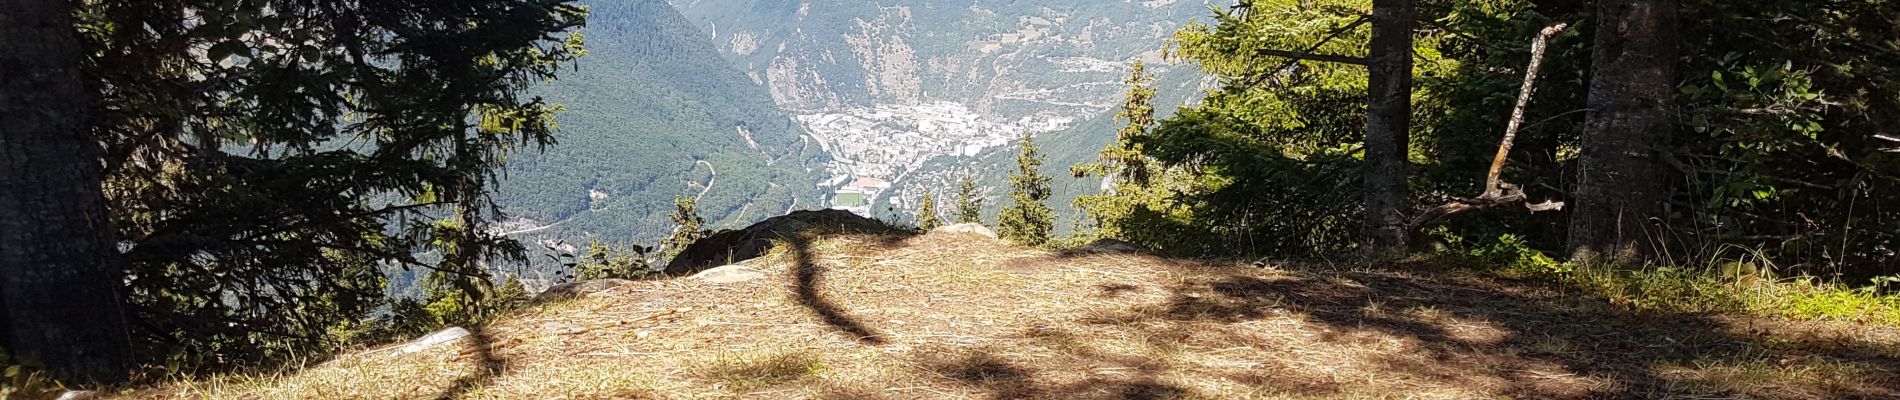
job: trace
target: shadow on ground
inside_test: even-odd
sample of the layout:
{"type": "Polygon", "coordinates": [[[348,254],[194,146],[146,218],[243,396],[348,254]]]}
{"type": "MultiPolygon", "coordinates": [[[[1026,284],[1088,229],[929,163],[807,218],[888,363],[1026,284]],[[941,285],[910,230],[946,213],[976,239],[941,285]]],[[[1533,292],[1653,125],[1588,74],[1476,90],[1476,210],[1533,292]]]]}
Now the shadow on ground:
{"type": "Polygon", "coordinates": [[[816,314],[827,325],[861,343],[871,345],[881,345],[887,343],[886,339],[836,304],[825,297],[822,288],[825,268],[816,261],[811,249],[811,240],[806,234],[786,235],[785,240],[790,247],[789,251],[793,259],[794,290],[798,303],[816,314]]]}
{"type": "Polygon", "coordinates": [[[492,350],[493,343],[489,335],[482,328],[470,328],[470,334],[465,341],[464,355],[476,368],[472,374],[459,377],[441,394],[432,398],[439,400],[450,400],[463,398],[469,391],[483,387],[497,380],[507,368],[507,361],[494,354],[492,350]]]}
{"type": "MultiPolygon", "coordinates": [[[[999,398],[1175,398],[1191,391],[1156,378],[1184,362],[1155,356],[1183,346],[1244,344],[1281,353],[1309,352],[1298,343],[1265,343],[1252,332],[1268,320],[1317,325],[1317,337],[1302,340],[1338,349],[1367,348],[1362,352],[1337,356],[1353,365],[1275,365],[1274,357],[1220,378],[1250,386],[1249,392],[1272,397],[1359,397],[1367,394],[1364,382],[1343,382],[1330,368],[1356,368],[1370,380],[1397,377],[1477,391],[1492,397],[1617,399],[1622,398],[1894,398],[1900,395],[1900,350],[1843,336],[1801,337],[1735,326],[1736,322],[1709,315],[1635,312],[1595,299],[1564,295],[1537,287],[1435,273],[1337,272],[1271,274],[1244,272],[1247,268],[1202,268],[1184,273],[1187,279],[1166,288],[1168,300],[1083,319],[1083,324],[1133,330],[1148,343],[1145,349],[1096,349],[1073,333],[1088,327],[1030,327],[1020,335],[1041,340],[1071,361],[1008,360],[1007,349],[985,349],[947,354],[925,362],[937,373],[999,398]],[[1040,376],[1056,372],[1091,364],[1116,373],[1070,385],[1051,386],[1040,376]],[[1373,350],[1394,341],[1405,344],[1405,351],[1373,350]]],[[[1101,296],[1118,296],[1138,289],[1128,285],[1100,285],[1101,296]]],[[[1380,397],[1401,393],[1374,389],[1380,397]]]]}

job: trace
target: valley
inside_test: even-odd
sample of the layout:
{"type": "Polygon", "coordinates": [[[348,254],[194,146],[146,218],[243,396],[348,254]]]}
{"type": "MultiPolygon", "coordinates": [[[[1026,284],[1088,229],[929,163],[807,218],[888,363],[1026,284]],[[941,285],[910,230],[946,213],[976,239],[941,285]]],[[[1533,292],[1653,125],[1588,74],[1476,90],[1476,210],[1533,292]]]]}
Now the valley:
{"type": "MultiPolygon", "coordinates": [[[[880,4],[838,1],[743,0],[739,1],[675,0],[672,4],[702,29],[723,55],[752,82],[767,89],[776,105],[796,119],[830,156],[821,181],[834,206],[884,218],[906,219],[926,191],[942,194],[965,175],[974,176],[992,193],[1006,176],[987,161],[1012,152],[1023,134],[1036,133],[1052,158],[1044,172],[1061,180],[1058,200],[1070,198],[1097,185],[1068,178],[1068,161],[1090,159],[1112,135],[1113,107],[1120,101],[1128,68],[1135,61],[1147,62],[1162,78],[1162,104],[1182,104],[1198,96],[1205,83],[1195,67],[1174,65],[1162,56],[1166,38],[1186,22],[1212,15],[1208,8],[1227,6],[1207,1],[1099,2],[1064,0],[1033,2],[978,1],[963,6],[911,0],[880,4]]],[[[1067,200],[1053,202],[1068,215],[1067,200]]]]}

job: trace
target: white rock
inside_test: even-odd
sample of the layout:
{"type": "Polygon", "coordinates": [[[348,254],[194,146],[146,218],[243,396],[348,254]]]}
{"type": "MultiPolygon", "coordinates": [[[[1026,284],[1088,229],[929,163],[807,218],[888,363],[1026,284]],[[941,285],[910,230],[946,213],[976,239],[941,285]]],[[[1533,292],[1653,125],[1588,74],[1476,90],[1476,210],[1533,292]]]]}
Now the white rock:
{"type": "Polygon", "coordinates": [[[993,238],[998,238],[998,235],[992,230],[981,224],[975,223],[963,223],[959,224],[951,225],[936,228],[929,233],[933,234],[945,233],[952,234],[973,234],[993,238]]]}
{"type": "Polygon", "coordinates": [[[401,353],[414,353],[457,341],[472,336],[472,332],[460,327],[451,327],[430,334],[415,340],[403,346],[399,351],[401,353]]]}
{"type": "Polygon", "coordinates": [[[99,392],[78,390],[71,390],[62,393],[54,400],[87,400],[100,399],[104,397],[99,392]]]}
{"type": "Polygon", "coordinates": [[[582,326],[572,324],[556,322],[551,322],[541,325],[541,329],[548,333],[560,335],[573,335],[587,332],[589,329],[582,326]]]}
{"type": "Polygon", "coordinates": [[[691,279],[717,284],[729,284],[747,282],[763,279],[766,275],[762,271],[739,265],[727,265],[700,272],[689,277],[691,279]]]}

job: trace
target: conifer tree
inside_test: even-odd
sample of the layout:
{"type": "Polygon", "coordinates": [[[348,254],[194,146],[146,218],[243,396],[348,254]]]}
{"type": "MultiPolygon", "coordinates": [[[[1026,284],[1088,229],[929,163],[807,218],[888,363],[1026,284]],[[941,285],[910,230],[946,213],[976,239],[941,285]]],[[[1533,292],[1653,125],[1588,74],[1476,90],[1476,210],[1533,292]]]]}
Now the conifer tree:
{"type": "Polygon", "coordinates": [[[1156,92],[1153,75],[1147,72],[1144,62],[1137,61],[1132,67],[1130,75],[1124,82],[1128,87],[1121,110],[1115,115],[1116,120],[1127,123],[1116,132],[1116,140],[1101,151],[1097,162],[1074,166],[1071,170],[1075,177],[1095,175],[1105,176],[1109,179],[1125,180],[1145,186],[1151,174],[1148,159],[1139,140],[1155,122],[1154,110],[1151,104],[1156,92]]]}
{"type": "Polygon", "coordinates": [[[1377,259],[1387,259],[1403,255],[1406,247],[1406,214],[1410,198],[1408,185],[1412,89],[1413,81],[1413,38],[1415,19],[1415,6],[1412,0],[1378,0],[1373,2],[1371,18],[1372,30],[1367,68],[1368,74],[1368,100],[1364,154],[1365,163],[1362,167],[1364,211],[1360,241],[1364,255],[1377,259]]]}
{"type": "Polygon", "coordinates": [[[1000,211],[998,223],[998,234],[1003,238],[1023,245],[1036,246],[1047,244],[1050,239],[1054,218],[1052,212],[1045,203],[1052,193],[1051,179],[1037,171],[1044,161],[1030,134],[1026,134],[1021,141],[1021,151],[1017,157],[1018,169],[1010,178],[1012,190],[1009,196],[1014,204],[1000,211]]]}
{"type": "Polygon", "coordinates": [[[706,236],[706,232],[702,227],[704,220],[696,212],[696,199],[688,197],[678,197],[675,202],[677,210],[668,217],[677,226],[673,233],[662,244],[665,258],[670,259],[675,256],[696,241],[706,236]]]}
{"type": "Polygon", "coordinates": [[[943,225],[942,220],[938,217],[938,213],[934,196],[930,191],[926,190],[923,195],[919,209],[916,218],[919,228],[924,231],[929,231],[943,225]]]}
{"type": "Polygon", "coordinates": [[[1102,193],[1081,196],[1074,200],[1074,205],[1083,211],[1087,218],[1086,224],[1090,224],[1094,235],[1132,240],[1150,233],[1127,228],[1123,225],[1138,224],[1130,219],[1135,208],[1168,209],[1157,193],[1165,193],[1164,182],[1155,182],[1164,178],[1163,169],[1156,165],[1141,142],[1156,123],[1152,103],[1155,92],[1153,75],[1147,72],[1144,64],[1137,61],[1125,82],[1128,86],[1121,109],[1115,119],[1126,124],[1116,131],[1116,140],[1102,149],[1096,162],[1072,166],[1071,171],[1075,177],[1102,176],[1104,180],[1102,193]]]}
{"type": "Polygon", "coordinates": [[[960,224],[965,223],[982,224],[981,216],[982,199],[977,196],[977,186],[973,177],[966,175],[961,181],[956,201],[955,222],[960,224]]]}
{"type": "Polygon", "coordinates": [[[79,383],[114,382],[124,379],[132,360],[120,283],[125,280],[121,259],[110,231],[101,184],[104,174],[95,160],[103,153],[88,130],[102,110],[96,108],[100,94],[87,91],[87,76],[81,71],[86,53],[72,19],[76,2],[37,0],[5,3],[0,9],[0,61],[10,76],[0,86],[0,162],[0,317],[0,346],[16,357],[40,361],[55,377],[79,383]]]}

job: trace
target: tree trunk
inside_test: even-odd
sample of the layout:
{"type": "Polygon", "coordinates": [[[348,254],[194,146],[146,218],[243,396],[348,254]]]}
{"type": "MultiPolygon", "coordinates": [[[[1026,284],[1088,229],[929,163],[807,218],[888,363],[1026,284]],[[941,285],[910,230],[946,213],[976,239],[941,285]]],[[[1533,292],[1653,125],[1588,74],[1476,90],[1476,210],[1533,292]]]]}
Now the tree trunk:
{"type": "Polygon", "coordinates": [[[1411,0],[1374,0],[1372,16],[1372,36],[1369,52],[1369,92],[1363,177],[1365,214],[1362,229],[1362,244],[1367,256],[1377,259],[1399,256],[1405,252],[1407,219],[1405,213],[1409,197],[1407,182],[1412,83],[1412,39],[1414,7],[1411,0]]]}
{"type": "Polygon", "coordinates": [[[101,145],[91,136],[98,105],[80,70],[83,55],[73,17],[75,0],[0,0],[0,65],[6,78],[0,80],[0,313],[0,345],[19,359],[37,360],[47,366],[53,376],[70,383],[106,383],[124,380],[132,358],[122,302],[123,273],[109,227],[102,186],[101,145]]]}
{"type": "Polygon", "coordinates": [[[1661,254],[1660,205],[1666,200],[1665,167],[1662,157],[1673,127],[1669,107],[1674,94],[1678,4],[1676,0],[1606,0],[1599,3],[1588,101],[1591,108],[1582,139],[1578,184],[1573,195],[1574,213],[1570,217],[1568,246],[1573,260],[1592,262],[1639,262],[1661,254]]]}

